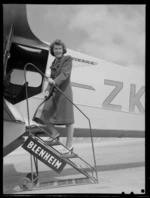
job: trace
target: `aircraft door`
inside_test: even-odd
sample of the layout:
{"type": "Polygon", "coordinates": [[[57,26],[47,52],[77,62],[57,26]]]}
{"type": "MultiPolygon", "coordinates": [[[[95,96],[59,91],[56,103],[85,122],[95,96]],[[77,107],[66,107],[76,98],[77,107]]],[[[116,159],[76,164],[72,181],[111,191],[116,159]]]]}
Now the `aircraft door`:
{"type": "MultiPolygon", "coordinates": [[[[48,50],[40,49],[22,45],[16,43],[12,43],[12,46],[10,52],[10,56],[6,72],[6,76],[4,84],[4,95],[5,99],[14,104],[26,99],[25,88],[24,68],[27,63],[31,63],[35,65],[41,72],[45,73],[47,63],[48,55],[48,50]]],[[[30,67],[27,67],[27,73],[28,93],[28,97],[31,97],[42,92],[43,87],[44,77],[33,67],[28,66],[30,67]]]]}

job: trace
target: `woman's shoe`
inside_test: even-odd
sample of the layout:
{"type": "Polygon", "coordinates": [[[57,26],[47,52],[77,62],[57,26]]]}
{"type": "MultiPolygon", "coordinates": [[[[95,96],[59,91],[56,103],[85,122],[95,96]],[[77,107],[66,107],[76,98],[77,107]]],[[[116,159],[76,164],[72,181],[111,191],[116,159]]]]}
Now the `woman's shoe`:
{"type": "Polygon", "coordinates": [[[47,145],[52,142],[57,141],[59,141],[60,135],[58,132],[55,136],[53,136],[49,137],[49,139],[44,141],[45,144],[47,145]]]}
{"type": "Polygon", "coordinates": [[[68,154],[72,154],[72,153],[74,149],[74,147],[72,145],[69,149],[67,146],[67,149],[63,149],[62,152],[62,154],[66,154],[64,155],[68,154]]]}

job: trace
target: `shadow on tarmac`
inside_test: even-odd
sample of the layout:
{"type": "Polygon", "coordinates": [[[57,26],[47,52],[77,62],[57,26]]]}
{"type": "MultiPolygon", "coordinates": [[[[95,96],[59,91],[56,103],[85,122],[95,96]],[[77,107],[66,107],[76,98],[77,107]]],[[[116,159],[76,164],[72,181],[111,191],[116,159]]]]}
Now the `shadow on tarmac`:
{"type": "MultiPolygon", "coordinates": [[[[14,193],[14,188],[19,185],[20,180],[28,174],[26,173],[18,172],[17,173],[13,164],[7,164],[3,166],[3,194],[10,194],[14,193]]],[[[57,179],[57,180],[61,177],[65,177],[65,179],[68,175],[70,179],[72,175],[73,180],[75,177],[73,176],[81,175],[79,172],[72,168],[66,168],[59,174],[50,169],[49,171],[40,171],[39,169],[39,177],[40,183],[44,183],[52,181],[57,179]]],[[[104,165],[99,165],[97,166],[97,170],[98,172],[107,171],[113,171],[121,169],[134,168],[145,166],[145,162],[133,162],[131,163],[114,164],[104,165]]]]}

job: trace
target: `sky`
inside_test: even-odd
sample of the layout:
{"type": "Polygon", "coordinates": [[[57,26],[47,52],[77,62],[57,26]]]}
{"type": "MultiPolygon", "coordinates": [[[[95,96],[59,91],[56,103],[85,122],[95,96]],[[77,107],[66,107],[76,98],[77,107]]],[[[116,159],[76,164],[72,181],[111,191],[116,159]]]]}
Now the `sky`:
{"type": "Polygon", "coordinates": [[[133,4],[114,4],[110,5],[100,4],[79,4],[69,5],[49,4],[45,5],[37,4],[31,5],[27,5],[27,16],[29,20],[29,24],[36,36],[42,40],[46,41],[50,43],[56,39],[60,39],[66,44],[67,48],[92,56],[112,62],[123,66],[141,69],[145,71],[145,23],[146,5],[142,4],[137,5],[133,4]]]}

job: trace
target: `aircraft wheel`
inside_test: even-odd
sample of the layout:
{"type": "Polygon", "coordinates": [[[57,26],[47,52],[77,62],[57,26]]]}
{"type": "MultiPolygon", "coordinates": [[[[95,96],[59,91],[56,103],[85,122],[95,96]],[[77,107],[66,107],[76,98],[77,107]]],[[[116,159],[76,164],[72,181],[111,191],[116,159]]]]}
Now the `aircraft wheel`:
{"type": "Polygon", "coordinates": [[[23,177],[20,182],[19,185],[21,189],[26,190],[31,190],[37,185],[38,181],[38,179],[36,175],[34,173],[33,176],[33,180],[34,180],[32,184],[32,175],[33,174],[29,173],[25,176],[27,177],[23,177]]]}

